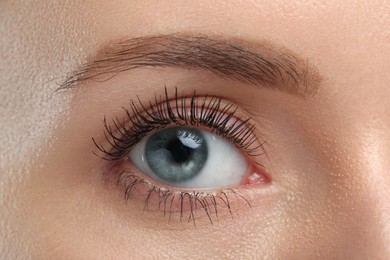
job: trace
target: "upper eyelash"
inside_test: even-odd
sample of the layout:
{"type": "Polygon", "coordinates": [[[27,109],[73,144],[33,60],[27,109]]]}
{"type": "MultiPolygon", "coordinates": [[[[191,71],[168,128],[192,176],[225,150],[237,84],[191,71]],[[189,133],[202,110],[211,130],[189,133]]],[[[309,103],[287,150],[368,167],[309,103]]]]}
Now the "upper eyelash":
{"type": "Polygon", "coordinates": [[[255,128],[255,124],[250,122],[250,117],[243,121],[236,118],[232,123],[231,121],[237,110],[233,103],[221,104],[224,99],[213,96],[207,96],[198,97],[194,91],[193,95],[189,98],[185,96],[178,97],[178,92],[176,87],[173,101],[169,97],[166,86],[164,98],[155,96],[154,103],[149,100],[147,108],[138,97],[138,103],[130,101],[130,110],[123,108],[127,115],[127,119],[120,120],[117,116],[112,121],[112,126],[107,123],[106,116],[103,121],[105,130],[105,137],[111,148],[107,149],[93,138],[92,139],[98,150],[104,154],[103,159],[112,160],[120,160],[130,152],[131,148],[141,141],[148,133],[154,130],[163,128],[171,124],[180,125],[205,126],[212,132],[224,137],[234,143],[237,147],[242,149],[250,156],[258,155],[257,150],[263,145],[252,146],[256,138],[254,134],[255,128]],[[130,128],[125,127],[130,123],[130,128]],[[171,105],[172,101],[174,106],[171,105]]]}

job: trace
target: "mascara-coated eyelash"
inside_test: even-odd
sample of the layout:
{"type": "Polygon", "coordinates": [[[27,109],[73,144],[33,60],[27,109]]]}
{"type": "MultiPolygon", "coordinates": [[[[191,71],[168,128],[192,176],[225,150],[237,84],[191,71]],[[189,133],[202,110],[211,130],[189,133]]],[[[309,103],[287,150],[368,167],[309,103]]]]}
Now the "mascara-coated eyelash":
{"type": "Polygon", "coordinates": [[[130,102],[130,109],[123,108],[126,114],[126,119],[121,120],[116,116],[112,121],[112,126],[108,124],[105,117],[103,121],[105,130],[105,137],[111,148],[107,149],[102,145],[98,144],[94,138],[92,138],[93,142],[103,155],[103,158],[109,160],[121,160],[128,154],[132,147],[138,143],[150,132],[154,130],[161,129],[170,125],[181,125],[201,127],[205,127],[211,132],[221,136],[232,142],[237,147],[243,150],[250,156],[254,156],[262,154],[259,150],[264,143],[255,145],[256,138],[254,134],[255,129],[255,125],[250,122],[250,117],[242,121],[238,119],[233,119],[238,108],[231,103],[223,103],[223,98],[204,96],[198,97],[195,92],[190,98],[185,96],[179,97],[178,92],[176,87],[173,101],[170,99],[166,87],[165,90],[165,97],[154,98],[154,105],[150,100],[147,106],[138,99],[138,104],[133,101],[130,102]]]}
{"type": "MultiPolygon", "coordinates": [[[[193,131],[189,127],[199,128],[224,138],[248,156],[255,156],[263,154],[262,147],[264,143],[260,143],[255,135],[255,126],[251,121],[250,117],[244,120],[238,119],[238,107],[232,103],[218,97],[205,95],[197,96],[195,92],[191,96],[179,95],[176,87],[173,99],[169,95],[166,87],[164,95],[159,97],[155,96],[154,100],[144,103],[138,98],[138,102],[130,101],[130,109],[123,108],[125,115],[123,119],[115,117],[109,125],[105,117],[103,121],[105,131],[104,136],[106,140],[105,145],[99,143],[92,138],[99,152],[95,154],[104,159],[114,162],[109,173],[115,172],[117,176],[117,185],[122,184],[124,189],[124,199],[136,198],[144,202],[143,210],[148,209],[152,201],[165,215],[169,214],[169,220],[173,212],[178,213],[182,221],[184,212],[189,212],[188,221],[192,220],[195,225],[195,213],[198,207],[202,208],[208,219],[213,223],[212,217],[215,216],[218,220],[218,213],[223,207],[232,215],[232,206],[238,203],[250,204],[242,190],[229,186],[216,187],[212,189],[206,189],[191,187],[180,187],[152,178],[141,171],[134,169],[134,162],[130,162],[132,150],[136,151],[143,140],[150,140],[150,133],[162,133],[162,128],[171,131],[183,131],[188,134],[178,136],[182,138],[192,138],[195,133],[199,136],[200,132],[193,131]]],[[[248,166],[245,177],[247,181],[236,184],[243,185],[257,183],[267,183],[269,180],[266,175],[248,162],[248,166]]],[[[221,140],[214,136],[215,140],[221,140]]]]}
{"type": "Polygon", "coordinates": [[[129,200],[132,196],[136,196],[134,192],[140,186],[147,189],[144,194],[145,198],[143,200],[143,211],[149,209],[151,201],[155,200],[155,206],[162,211],[164,216],[168,216],[168,221],[171,220],[173,213],[178,213],[180,222],[187,217],[187,222],[192,222],[196,227],[196,213],[198,208],[200,207],[211,224],[213,225],[214,219],[218,220],[221,209],[227,209],[228,213],[233,217],[233,204],[242,202],[247,206],[251,207],[250,203],[243,193],[237,189],[231,188],[226,189],[215,192],[207,191],[178,191],[160,187],[152,183],[148,180],[138,176],[128,169],[123,169],[118,176],[117,184],[122,183],[125,190],[124,195],[125,201],[129,200]],[[185,212],[189,212],[187,216],[185,216],[185,212]]]}

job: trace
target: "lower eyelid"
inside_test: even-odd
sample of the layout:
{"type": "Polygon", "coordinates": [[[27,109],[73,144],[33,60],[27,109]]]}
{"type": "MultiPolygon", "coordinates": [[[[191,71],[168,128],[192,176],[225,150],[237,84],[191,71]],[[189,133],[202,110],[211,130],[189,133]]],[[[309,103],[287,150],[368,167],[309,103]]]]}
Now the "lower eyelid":
{"type": "Polygon", "coordinates": [[[207,219],[211,224],[222,216],[230,215],[233,216],[234,212],[240,208],[245,207],[251,207],[250,201],[246,196],[245,192],[240,190],[240,188],[229,188],[218,190],[205,189],[196,191],[190,190],[181,191],[173,187],[166,188],[160,187],[155,184],[149,179],[140,177],[129,168],[125,168],[119,173],[117,185],[121,186],[125,195],[125,201],[132,201],[140,206],[143,211],[158,211],[170,221],[183,221],[194,222],[201,219],[207,219]]]}
{"type": "MultiPolygon", "coordinates": [[[[141,173],[128,161],[122,161],[116,163],[110,170],[110,180],[115,180],[116,188],[124,197],[124,201],[131,203],[138,208],[140,212],[154,212],[158,215],[154,217],[165,219],[169,222],[174,221],[186,221],[193,222],[202,220],[206,220],[212,224],[221,217],[234,216],[235,212],[242,209],[251,207],[251,197],[247,197],[248,188],[252,186],[256,189],[268,187],[270,180],[266,175],[261,175],[260,179],[255,180],[255,184],[250,185],[249,181],[244,182],[240,185],[233,187],[199,189],[183,188],[173,187],[150,178],[141,173]],[[118,176],[115,178],[111,177],[118,176]]],[[[248,170],[247,177],[251,175],[254,171],[248,170]]],[[[257,168],[251,164],[250,169],[257,168]]]]}

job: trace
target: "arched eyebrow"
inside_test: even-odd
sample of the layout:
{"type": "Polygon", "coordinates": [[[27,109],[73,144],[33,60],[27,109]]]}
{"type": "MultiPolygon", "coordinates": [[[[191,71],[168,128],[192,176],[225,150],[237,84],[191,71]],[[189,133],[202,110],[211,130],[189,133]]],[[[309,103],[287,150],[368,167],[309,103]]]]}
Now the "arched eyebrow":
{"type": "Polygon", "coordinates": [[[317,69],[306,60],[301,58],[289,51],[273,47],[267,43],[252,43],[238,39],[224,40],[207,36],[193,36],[173,34],[169,35],[154,36],[134,38],[110,44],[101,50],[88,62],[75,71],[61,84],[60,89],[65,89],[74,87],[90,80],[99,81],[105,81],[122,72],[133,70],[139,68],[173,67],[183,69],[209,71],[219,77],[257,86],[274,89],[301,96],[312,95],[317,91],[321,78],[317,69]]]}

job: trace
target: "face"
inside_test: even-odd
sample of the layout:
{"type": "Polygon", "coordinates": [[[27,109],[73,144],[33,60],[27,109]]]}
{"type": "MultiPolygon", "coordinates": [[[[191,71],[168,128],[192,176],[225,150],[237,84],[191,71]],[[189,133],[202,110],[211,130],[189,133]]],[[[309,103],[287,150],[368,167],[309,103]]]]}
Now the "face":
{"type": "Polygon", "coordinates": [[[113,3],[105,1],[25,1],[21,3],[6,1],[1,3],[0,58],[1,103],[0,218],[0,250],[5,258],[71,259],[144,258],[290,258],[390,258],[390,253],[390,89],[390,36],[389,3],[385,1],[370,2],[246,1],[117,1],[113,3]]]}

